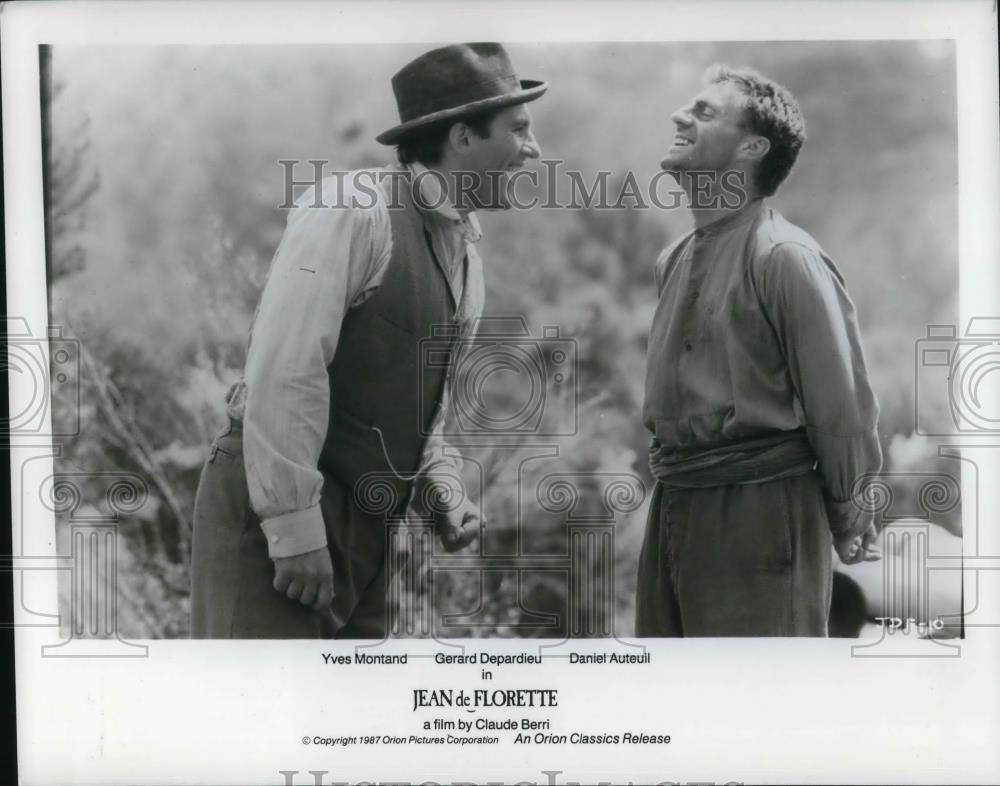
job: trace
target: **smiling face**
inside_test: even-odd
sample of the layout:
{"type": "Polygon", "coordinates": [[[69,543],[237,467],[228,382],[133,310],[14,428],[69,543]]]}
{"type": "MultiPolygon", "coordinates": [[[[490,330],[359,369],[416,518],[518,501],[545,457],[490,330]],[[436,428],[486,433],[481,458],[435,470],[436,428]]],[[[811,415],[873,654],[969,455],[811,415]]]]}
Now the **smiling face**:
{"type": "Polygon", "coordinates": [[[717,82],[707,86],[686,105],[673,113],[671,119],[676,128],[671,144],[661,164],[663,170],[687,172],[694,170],[718,172],[737,167],[741,163],[740,146],[750,135],[742,126],[745,96],[732,82],[717,82]]]}
{"type": "Polygon", "coordinates": [[[476,187],[471,191],[475,208],[508,209],[511,204],[511,175],[524,166],[526,160],[540,158],[540,149],[531,129],[531,114],[524,103],[502,109],[493,119],[488,137],[482,137],[466,127],[458,148],[462,152],[460,168],[475,175],[476,187]]]}

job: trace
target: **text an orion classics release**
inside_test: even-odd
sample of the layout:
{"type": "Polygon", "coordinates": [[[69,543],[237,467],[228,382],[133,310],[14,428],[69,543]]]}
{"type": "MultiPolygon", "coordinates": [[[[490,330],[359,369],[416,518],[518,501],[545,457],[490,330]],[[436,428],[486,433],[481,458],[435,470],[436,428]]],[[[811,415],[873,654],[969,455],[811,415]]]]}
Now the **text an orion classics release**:
{"type": "MultiPolygon", "coordinates": [[[[302,744],[309,745],[343,747],[359,745],[391,746],[426,745],[494,745],[502,743],[518,745],[668,745],[672,737],[658,729],[609,728],[597,729],[574,728],[574,721],[562,720],[569,714],[565,708],[560,712],[560,693],[558,689],[534,685],[466,687],[435,685],[400,687],[414,722],[409,728],[387,733],[373,733],[369,728],[354,733],[318,734],[302,736],[302,744]]],[[[539,666],[539,678],[544,678],[545,663],[585,667],[620,668],[642,667],[651,663],[651,655],[615,652],[575,653],[545,656],[527,653],[509,654],[480,653],[458,654],[439,652],[431,655],[356,653],[352,655],[322,653],[323,664],[343,668],[374,666],[404,667],[418,660],[430,660],[447,669],[456,677],[472,677],[487,683],[502,675],[504,666],[539,666]]],[[[402,713],[390,713],[386,717],[402,717],[402,713]]]]}

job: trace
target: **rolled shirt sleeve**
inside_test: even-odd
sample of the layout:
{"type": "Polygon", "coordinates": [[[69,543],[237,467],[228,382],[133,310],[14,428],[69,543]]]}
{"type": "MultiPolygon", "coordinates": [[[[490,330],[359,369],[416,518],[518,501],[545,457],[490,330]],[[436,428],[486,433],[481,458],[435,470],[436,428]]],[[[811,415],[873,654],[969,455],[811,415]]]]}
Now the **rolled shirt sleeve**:
{"type": "MultiPolygon", "coordinates": [[[[333,195],[334,185],[324,181],[323,205],[315,206],[312,189],[303,194],[290,214],[286,229],[274,258],[254,322],[245,371],[244,454],[251,506],[261,519],[271,558],[287,557],[322,548],[327,544],[320,504],[323,479],[317,465],[328,428],[330,384],[327,368],[334,358],[344,313],[376,288],[392,253],[388,211],[380,200],[371,207],[345,207],[351,194],[333,195]]],[[[372,204],[371,195],[365,192],[358,204],[372,204]]]]}
{"type": "Polygon", "coordinates": [[[761,295],[786,357],[791,381],[801,406],[808,437],[817,458],[817,467],[824,483],[824,492],[831,529],[835,535],[846,534],[866,523],[851,498],[856,480],[864,475],[878,472],[883,462],[877,432],[878,404],[868,379],[855,308],[833,263],[813,248],[794,242],[782,242],[773,248],[764,268],[761,295]]]}

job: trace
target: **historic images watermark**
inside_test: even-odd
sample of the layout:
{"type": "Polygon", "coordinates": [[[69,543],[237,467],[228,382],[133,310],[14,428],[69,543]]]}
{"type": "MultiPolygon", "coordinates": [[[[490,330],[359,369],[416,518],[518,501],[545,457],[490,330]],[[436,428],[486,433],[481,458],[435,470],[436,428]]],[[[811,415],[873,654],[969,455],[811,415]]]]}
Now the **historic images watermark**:
{"type": "Polygon", "coordinates": [[[426,170],[416,173],[396,168],[359,170],[338,170],[324,159],[280,159],[283,199],[278,209],[290,209],[296,205],[296,188],[312,188],[312,199],[306,204],[313,209],[372,209],[380,200],[380,192],[385,195],[385,205],[390,209],[402,209],[404,191],[423,209],[437,209],[449,201],[474,209],[507,209],[524,210],[589,209],[606,210],[649,209],[670,210],[680,208],[738,210],[749,202],[744,172],[734,170],[721,172],[704,170],[658,170],[649,174],[603,170],[588,172],[567,168],[565,160],[541,159],[536,167],[512,171],[500,170],[485,172],[457,171],[447,175],[435,170],[426,170]],[[425,181],[434,181],[433,188],[425,188],[425,181]]]}
{"type": "Polygon", "coordinates": [[[636,511],[646,499],[646,487],[639,476],[622,472],[566,472],[564,463],[546,471],[545,462],[559,462],[564,440],[577,435],[580,423],[577,342],[554,325],[544,326],[540,335],[531,335],[523,317],[483,317],[476,328],[461,336],[454,325],[437,325],[420,342],[421,371],[417,383],[423,392],[423,373],[447,368],[450,380],[448,402],[452,417],[445,419],[443,405],[428,432],[461,441],[461,451],[445,446],[444,452],[474,468],[473,494],[452,463],[430,471],[412,493],[423,495],[415,509],[400,498],[399,478],[392,471],[367,474],[355,487],[355,500],[363,510],[385,518],[387,529],[386,629],[389,637],[453,638],[457,630],[495,629],[497,623],[483,614],[487,578],[504,576],[515,594],[509,601],[518,611],[518,619],[505,625],[513,635],[563,639],[582,637],[615,638],[615,529],[618,516],[636,511]],[[514,489],[513,547],[502,552],[487,551],[485,533],[479,537],[475,552],[446,553],[436,546],[435,516],[455,509],[469,498],[482,500],[495,487],[514,489]],[[434,612],[435,585],[458,573],[470,574],[479,588],[478,604],[467,611],[434,612]],[[558,611],[530,609],[525,602],[525,589],[531,577],[544,574],[561,584],[566,601],[558,611]],[[541,521],[562,523],[562,547],[541,553],[532,548],[532,529],[541,521]],[[486,466],[506,466],[509,477],[497,478],[486,466]]]}
{"type": "MultiPolygon", "coordinates": [[[[281,786],[376,786],[380,784],[384,786],[410,786],[410,781],[358,781],[356,785],[349,782],[328,779],[330,772],[326,770],[304,770],[282,769],[277,772],[283,779],[281,786]]],[[[551,769],[538,772],[545,780],[519,780],[515,786],[578,786],[582,783],[593,783],[597,786],[610,786],[611,781],[583,781],[563,780],[562,777],[568,777],[562,769],[551,769]]],[[[743,786],[743,781],[728,781],[724,783],[712,781],[683,781],[666,780],[657,782],[654,786],[743,786]]],[[[440,782],[425,780],[420,782],[420,786],[472,786],[483,781],[456,781],[440,782]]],[[[487,781],[485,786],[505,786],[508,781],[487,781]]],[[[632,781],[628,781],[628,786],[632,786],[632,781]]],[[[624,784],[623,780],[614,783],[624,784]]]]}

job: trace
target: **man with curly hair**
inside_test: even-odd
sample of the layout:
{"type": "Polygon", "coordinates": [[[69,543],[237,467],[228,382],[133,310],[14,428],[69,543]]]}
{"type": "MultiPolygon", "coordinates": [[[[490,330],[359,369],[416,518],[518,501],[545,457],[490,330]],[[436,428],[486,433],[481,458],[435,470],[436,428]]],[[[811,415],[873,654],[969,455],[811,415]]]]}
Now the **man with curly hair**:
{"type": "Polygon", "coordinates": [[[876,430],[878,407],[868,379],[855,310],[838,270],[816,241],[765,203],[790,173],[806,137],[803,114],[790,91],[752,70],[716,65],[707,70],[702,91],[670,117],[677,129],[662,166],[680,182],[694,217],[694,229],[670,244],[654,266],[659,298],[649,340],[643,421],[652,434],[649,465],[657,481],[640,558],[635,629],[638,636],[826,636],[831,594],[833,546],[843,563],[878,559],[873,522],[851,503],[855,480],[880,469],[881,452],[876,430]]]}

